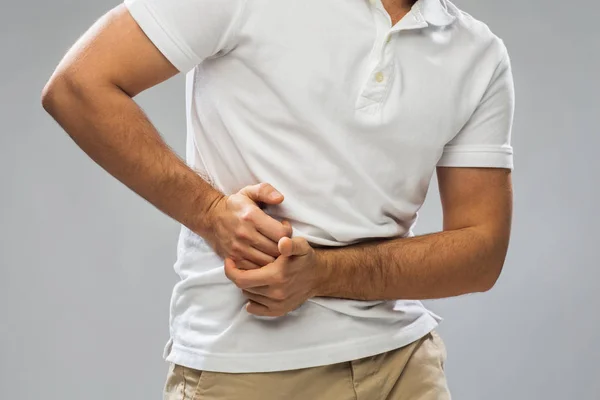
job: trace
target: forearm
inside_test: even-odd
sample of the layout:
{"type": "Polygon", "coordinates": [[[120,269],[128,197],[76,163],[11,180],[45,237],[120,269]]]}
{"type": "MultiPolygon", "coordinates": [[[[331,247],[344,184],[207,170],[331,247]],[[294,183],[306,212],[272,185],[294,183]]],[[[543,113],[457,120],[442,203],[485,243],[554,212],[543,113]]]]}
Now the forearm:
{"type": "Polygon", "coordinates": [[[316,249],[320,273],[318,295],[325,297],[334,297],[364,300],[426,299],[445,298],[469,293],[486,291],[492,287],[500,273],[508,244],[507,240],[500,240],[478,228],[465,228],[457,230],[447,231],[423,236],[374,242],[333,249],[316,249]]]}
{"type": "Polygon", "coordinates": [[[207,228],[207,222],[203,218],[204,212],[222,195],[187,166],[164,142],[154,127],[131,97],[114,85],[98,85],[90,87],[61,77],[53,79],[51,86],[46,88],[43,99],[44,107],[72,138],[80,148],[109,173],[166,214],[200,234],[207,228]]]}

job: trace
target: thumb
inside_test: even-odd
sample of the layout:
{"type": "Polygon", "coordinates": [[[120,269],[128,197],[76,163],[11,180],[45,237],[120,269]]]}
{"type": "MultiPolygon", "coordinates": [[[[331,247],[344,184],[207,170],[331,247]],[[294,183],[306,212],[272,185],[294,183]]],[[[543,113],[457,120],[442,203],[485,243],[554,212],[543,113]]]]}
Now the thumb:
{"type": "Polygon", "coordinates": [[[308,254],[311,248],[308,242],[304,238],[300,237],[291,238],[283,237],[278,243],[278,249],[280,252],[281,256],[287,257],[296,256],[302,256],[308,254]]]}
{"type": "Polygon", "coordinates": [[[267,183],[261,183],[261,184],[246,186],[239,192],[252,200],[256,203],[262,203],[274,205],[279,204],[284,200],[284,196],[271,185],[267,183]]]}
{"type": "Polygon", "coordinates": [[[293,231],[292,225],[287,220],[283,220],[282,223],[283,226],[286,231],[286,236],[288,237],[292,237],[293,231]]]}

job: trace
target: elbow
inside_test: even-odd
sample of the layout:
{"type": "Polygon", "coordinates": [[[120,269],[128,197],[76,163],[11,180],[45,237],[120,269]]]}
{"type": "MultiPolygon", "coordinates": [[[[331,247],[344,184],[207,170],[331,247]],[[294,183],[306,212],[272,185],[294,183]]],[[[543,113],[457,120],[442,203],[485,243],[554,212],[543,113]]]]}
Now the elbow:
{"type": "Polygon", "coordinates": [[[478,281],[476,292],[484,293],[489,291],[493,289],[498,281],[502,271],[504,263],[504,259],[490,262],[478,281]]]}
{"type": "Polygon", "coordinates": [[[509,245],[509,235],[507,234],[490,236],[481,254],[484,255],[483,268],[479,269],[476,292],[487,292],[493,289],[497,283],[504,267],[509,245]]]}
{"type": "Polygon", "coordinates": [[[41,94],[41,103],[43,108],[50,114],[54,103],[55,85],[51,79],[44,87],[41,94]]]}
{"type": "Polygon", "coordinates": [[[54,117],[61,109],[69,106],[69,104],[73,104],[73,99],[80,101],[85,97],[86,91],[86,86],[83,79],[74,72],[67,71],[58,71],[53,74],[44,87],[41,94],[41,103],[44,110],[54,117]]]}
{"type": "Polygon", "coordinates": [[[60,103],[59,99],[65,96],[65,93],[68,93],[67,86],[68,86],[66,82],[68,78],[60,74],[54,74],[49,80],[44,87],[41,94],[41,102],[43,109],[51,115],[54,115],[60,103]]]}

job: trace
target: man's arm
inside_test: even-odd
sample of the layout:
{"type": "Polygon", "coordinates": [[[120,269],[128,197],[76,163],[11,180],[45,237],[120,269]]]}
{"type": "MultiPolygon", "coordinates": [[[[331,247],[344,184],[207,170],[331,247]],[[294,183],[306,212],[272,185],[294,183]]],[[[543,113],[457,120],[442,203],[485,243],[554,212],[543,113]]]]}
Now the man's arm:
{"type": "Polygon", "coordinates": [[[225,273],[249,297],[248,311],[260,315],[283,315],[314,296],[333,297],[366,300],[423,299],[439,298],[489,290],[496,282],[503,266],[509,240],[512,211],[512,196],[511,171],[513,166],[512,149],[510,143],[515,101],[513,80],[510,59],[502,41],[496,38],[488,48],[487,56],[472,67],[481,78],[487,76],[484,71],[489,71],[489,83],[477,106],[464,126],[446,145],[437,166],[439,183],[444,215],[444,232],[412,238],[378,241],[336,249],[313,249],[304,238],[281,238],[278,244],[281,255],[276,261],[257,271],[239,271],[230,259],[225,262],[225,273]]]}
{"type": "Polygon", "coordinates": [[[501,272],[508,247],[512,212],[512,188],[510,171],[506,169],[442,168],[438,169],[438,180],[443,209],[444,223],[443,232],[410,238],[404,238],[364,244],[336,249],[316,249],[319,279],[315,295],[365,300],[424,299],[443,298],[469,293],[486,291],[493,287],[501,272]]]}
{"type": "Polygon", "coordinates": [[[512,195],[511,174],[509,169],[475,168],[441,168],[437,171],[444,216],[444,231],[424,236],[377,241],[333,249],[313,249],[304,238],[282,238],[278,243],[281,256],[273,263],[254,271],[239,270],[233,261],[225,259],[225,274],[242,290],[249,300],[247,311],[253,314],[267,316],[281,316],[294,309],[313,296],[367,300],[427,299],[442,298],[489,290],[499,277],[505,258],[509,241],[512,210],[512,195]]]}
{"type": "Polygon", "coordinates": [[[155,128],[132,98],[139,93],[175,75],[178,71],[173,65],[150,41],[124,6],[119,6],[99,20],[69,51],[59,65],[43,91],[42,98],[43,106],[86,153],[108,172],[165,213],[207,239],[220,255],[234,257],[248,268],[265,265],[279,255],[276,242],[290,230],[265,214],[256,206],[255,201],[278,205],[284,197],[267,184],[245,188],[236,195],[224,196],[189,168],[165,143],[155,128]]]}
{"type": "Polygon", "coordinates": [[[205,225],[199,218],[221,195],[196,175],[169,149],[144,113],[132,99],[137,94],[174,76],[178,71],[150,42],[122,5],[97,21],[75,44],[65,56],[45,87],[42,96],[42,105],[70,136],[81,149],[112,175],[176,220],[197,229],[205,225]]]}

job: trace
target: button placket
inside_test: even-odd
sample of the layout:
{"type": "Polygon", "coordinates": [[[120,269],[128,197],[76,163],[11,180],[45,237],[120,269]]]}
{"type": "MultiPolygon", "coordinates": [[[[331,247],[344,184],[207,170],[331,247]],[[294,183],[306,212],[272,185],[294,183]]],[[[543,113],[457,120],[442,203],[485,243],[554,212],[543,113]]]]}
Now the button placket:
{"type": "Polygon", "coordinates": [[[371,108],[369,106],[377,104],[383,100],[392,82],[393,76],[393,58],[389,51],[389,44],[391,40],[391,20],[388,13],[383,7],[380,0],[368,0],[372,6],[371,10],[376,31],[375,42],[370,55],[370,69],[366,81],[363,86],[356,104],[356,109],[371,108]]]}
{"type": "Polygon", "coordinates": [[[360,97],[369,102],[378,102],[382,101],[393,82],[394,76],[394,65],[393,61],[389,61],[386,63],[381,63],[371,71],[367,81],[364,86],[360,97]]]}
{"type": "Polygon", "coordinates": [[[379,40],[379,47],[377,52],[373,55],[377,57],[375,65],[371,73],[371,81],[374,86],[371,90],[369,90],[372,99],[378,101],[382,98],[388,87],[391,83],[393,67],[393,53],[387,43],[388,43],[387,39],[390,35],[389,31],[385,33],[384,40],[379,40]]]}
{"type": "Polygon", "coordinates": [[[393,82],[402,78],[401,75],[395,77],[396,73],[401,71],[396,71],[395,64],[394,46],[390,45],[393,35],[399,35],[399,31],[424,28],[428,26],[418,7],[413,8],[401,21],[392,27],[390,16],[382,5],[381,0],[368,0],[371,5],[371,11],[376,30],[375,42],[372,50],[370,54],[370,70],[367,79],[362,88],[362,90],[356,103],[356,109],[364,110],[364,112],[375,113],[381,109],[381,103],[386,97],[388,92],[393,85],[398,85],[393,82]]]}

